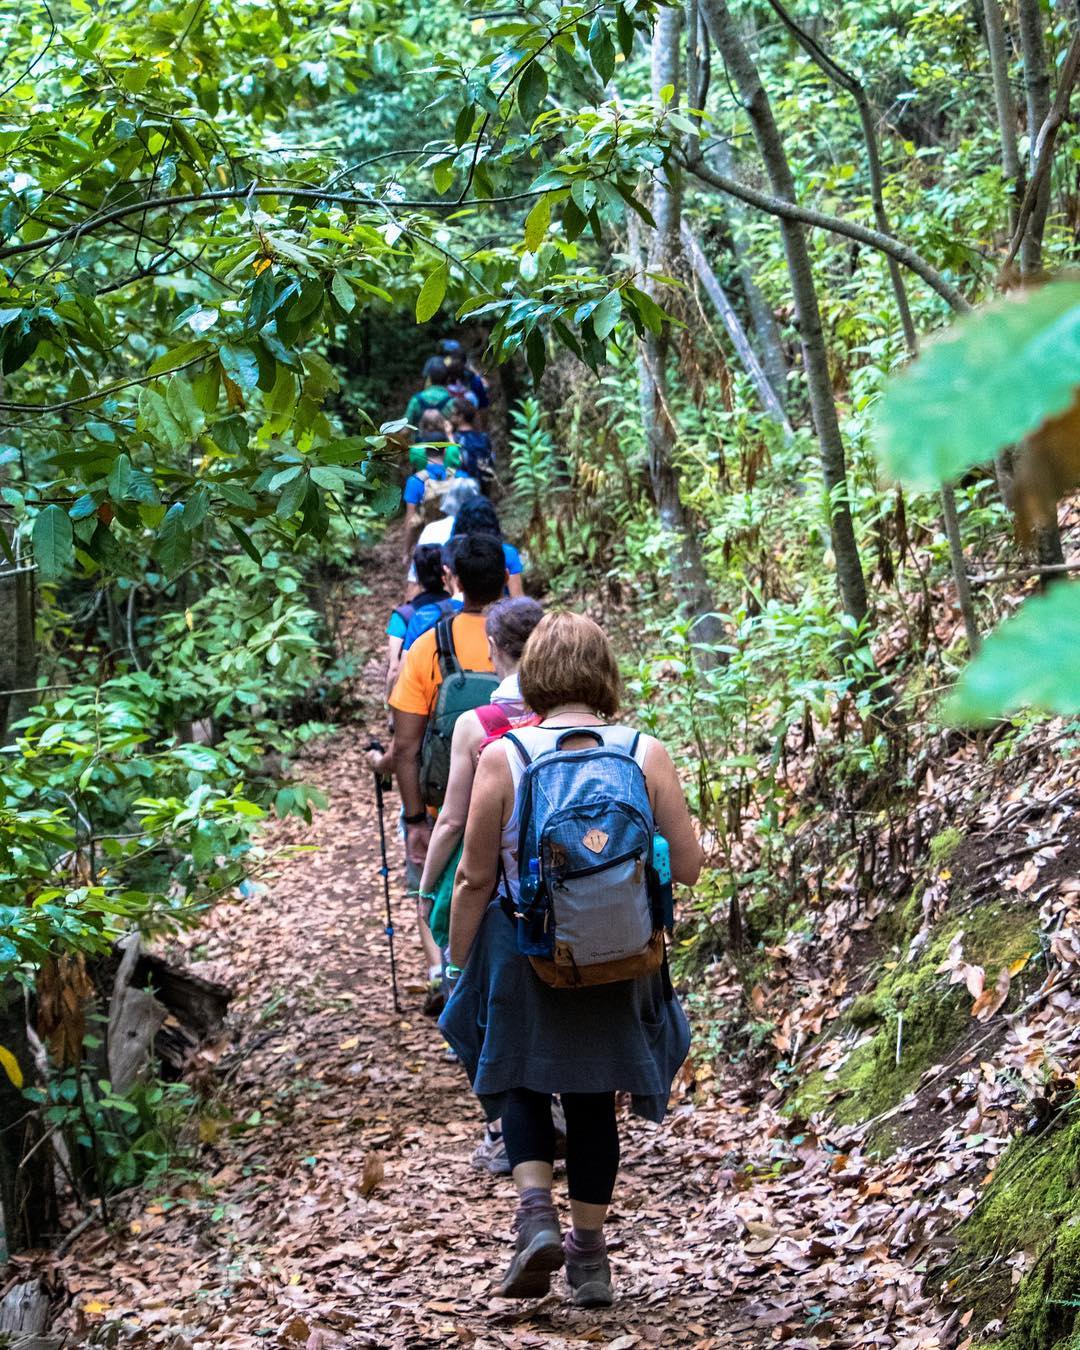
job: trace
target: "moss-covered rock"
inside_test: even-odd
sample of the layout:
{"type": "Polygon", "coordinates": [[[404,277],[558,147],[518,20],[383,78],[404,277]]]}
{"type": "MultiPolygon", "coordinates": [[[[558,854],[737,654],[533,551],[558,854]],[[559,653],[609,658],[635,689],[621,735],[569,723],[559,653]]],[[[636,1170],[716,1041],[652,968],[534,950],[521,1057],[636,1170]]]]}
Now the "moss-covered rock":
{"type": "Polygon", "coordinates": [[[962,932],[964,957],[969,963],[985,965],[990,983],[1002,965],[1008,965],[1037,947],[1034,915],[1027,907],[992,905],[978,906],[965,915],[942,921],[916,959],[885,963],[873,992],[856,999],[837,1031],[873,1031],[830,1079],[823,1070],[810,1075],[788,1101],[790,1109],[802,1116],[826,1108],[839,1122],[849,1124],[869,1119],[893,1106],[915,1087],[925,1071],[957,1050],[971,1027],[971,998],[963,985],[950,985],[948,973],[939,972],[954,938],[962,932]]]}
{"type": "Polygon", "coordinates": [[[1031,1264],[1006,1320],[1006,1336],[1001,1345],[1009,1350],[1078,1350],[1080,1346],[1080,1108],[1073,1108],[1065,1123],[1035,1139],[1020,1138],[1011,1145],[999,1163],[984,1199],[960,1230],[958,1247],[947,1272],[953,1297],[974,1307],[983,1318],[997,1317],[1012,1298],[1011,1268],[1004,1261],[1019,1251],[1026,1253],[1031,1264]]]}

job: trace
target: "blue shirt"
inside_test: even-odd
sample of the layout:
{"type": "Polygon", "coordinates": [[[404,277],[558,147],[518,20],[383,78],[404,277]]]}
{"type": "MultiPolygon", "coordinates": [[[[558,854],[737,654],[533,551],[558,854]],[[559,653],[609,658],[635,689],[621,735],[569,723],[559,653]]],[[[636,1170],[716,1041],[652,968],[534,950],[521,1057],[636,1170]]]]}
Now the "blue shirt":
{"type": "MultiPolygon", "coordinates": [[[[405,504],[419,505],[424,497],[426,480],[418,474],[414,473],[409,475],[405,482],[403,495],[405,504]]],[[[446,469],[444,464],[436,462],[429,462],[426,468],[426,472],[429,478],[435,480],[442,480],[446,478],[446,469]]]]}
{"type": "Polygon", "coordinates": [[[523,569],[519,551],[513,546],[503,541],[503,551],[507,570],[510,575],[515,575],[521,573],[523,569]]]}
{"type": "Polygon", "coordinates": [[[461,449],[463,469],[471,476],[476,477],[481,463],[493,463],[494,457],[490,439],[486,433],[472,429],[458,432],[457,442],[461,449]]]}

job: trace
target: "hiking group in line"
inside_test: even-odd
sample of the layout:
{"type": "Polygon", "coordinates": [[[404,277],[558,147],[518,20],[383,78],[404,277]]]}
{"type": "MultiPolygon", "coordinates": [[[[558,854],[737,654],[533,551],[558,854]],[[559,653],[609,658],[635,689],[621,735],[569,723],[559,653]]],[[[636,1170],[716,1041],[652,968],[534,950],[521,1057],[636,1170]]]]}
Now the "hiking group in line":
{"type": "Polygon", "coordinates": [[[668,974],[665,934],[672,926],[672,882],[693,885],[704,861],[674,765],[662,743],[618,721],[622,688],[617,662],[604,631],[585,615],[547,612],[523,592],[521,555],[503,537],[493,500],[499,489],[493,446],[484,428],[488,389],[457,341],[445,340],[423,369],[424,386],[409,401],[405,417],[416,428],[403,495],[406,513],[405,596],[388,621],[386,690],[394,734],[389,752],[371,752],[375,773],[395,773],[401,801],[408,892],[414,897],[430,986],[425,1004],[469,1078],[488,1122],[472,1162],[496,1175],[511,1175],[518,1194],[515,1247],[498,1290],[506,1298],[535,1298],[548,1293],[553,1272],[564,1266],[571,1302],[582,1307],[610,1306],[614,1297],[603,1229],[620,1162],[615,1094],[629,1094],[635,1114],[662,1121],[676,1073],[689,1050],[689,1029],[668,974]],[[564,1237],[551,1193],[556,1146],[564,1148],[571,1227],[564,1237]]]}

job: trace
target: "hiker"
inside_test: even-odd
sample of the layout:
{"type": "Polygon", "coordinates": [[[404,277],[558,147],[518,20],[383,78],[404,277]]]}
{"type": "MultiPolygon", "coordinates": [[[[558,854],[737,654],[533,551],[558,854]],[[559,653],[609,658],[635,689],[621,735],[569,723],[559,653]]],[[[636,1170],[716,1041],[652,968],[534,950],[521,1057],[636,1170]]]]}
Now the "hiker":
{"type": "Polygon", "coordinates": [[[483,751],[477,767],[451,909],[450,958],[460,972],[439,1026],[462,1061],[489,1119],[499,1117],[518,1197],[516,1247],[500,1288],[503,1297],[540,1297],[549,1290],[551,1273],[565,1263],[571,1301],[578,1306],[609,1306],[614,1299],[603,1229],[620,1159],[614,1094],[632,1093],[634,1111],[658,1123],[664,1116],[673,1080],[689,1049],[689,1029],[668,977],[662,930],[672,921],[665,911],[663,840],[674,881],[693,885],[704,861],[673,763],[661,743],[615,722],[621,694],[618,667],[605,633],[589,618],[564,613],[545,616],[526,643],[519,673],[522,696],[541,722],[506,734],[483,751]],[[564,1242],[552,1197],[553,1131],[549,1097],[558,1092],[566,1116],[566,1163],[572,1227],[564,1242]],[[617,855],[605,866],[604,849],[617,855]]]}
{"type": "MultiPolygon", "coordinates": [[[[500,682],[492,693],[490,703],[463,714],[454,727],[446,795],[429,842],[419,886],[420,909],[437,947],[444,950],[449,938],[450,894],[459,859],[476,764],[482,746],[489,739],[533,719],[521,696],[517,672],[525,642],[544,614],[541,605],[528,597],[501,600],[489,610],[485,622],[491,660],[500,682]]],[[[497,1122],[490,1122],[472,1160],[474,1165],[495,1175],[508,1175],[510,1170],[497,1122]]]]}
{"type": "MultiPolygon", "coordinates": [[[[505,561],[499,541],[489,534],[467,534],[451,542],[448,568],[454,587],[462,592],[462,611],[444,618],[410,645],[389,700],[395,725],[393,760],[402,802],[406,849],[406,872],[408,889],[416,895],[433,823],[433,814],[442,803],[449,772],[452,733],[458,716],[470,709],[488,703],[499,681],[491,661],[482,610],[501,596],[506,577],[505,561]],[[457,674],[452,684],[443,688],[446,674],[457,674]]],[[[442,953],[431,937],[418,904],[422,944],[428,962],[430,979],[441,983],[442,953]]]]}
{"type": "Polygon", "coordinates": [[[482,533],[494,535],[502,543],[507,573],[506,596],[515,597],[523,595],[522,562],[519,551],[503,539],[500,523],[494,506],[486,498],[477,496],[470,499],[460,508],[451,531],[451,541],[457,534],[482,533]]]}
{"type": "MultiPolygon", "coordinates": [[[[455,519],[461,508],[470,500],[480,495],[480,487],[476,480],[470,476],[459,475],[448,488],[440,503],[442,514],[440,518],[423,526],[418,541],[419,545],[433,544],[444,545],[448,543],[452,533],[455,519]]],[[[410,580],[416,579],[410,573],[410,580]]]]}
{"type": "Polygon", "coordinates": [[[463,371],[463,381],[467,388],[475,407],[482,413],[490,406],[490,397],[487,382],[469,363],[462,344],[454,339],[442,339],[438,346],[439,353],[445,358],[461,357],[463,371]]]}
{"type": "Polygon", "coordinates": [[[438,494],[440,490],[434,485],[446,482],[448,472],[444,460],[449,428],[441,413],[433,409],[429,409],[420,416],[416,439],[410,453],[410,473],[404,484],[403,497],[406,512],[405,531],[406,544],[404,562],[407,567],[410,562],[413,548],[424,523],[423,514],[426,497],[438,494]],[[416,468],[418,449],[423,451],[424,463],[422,468],[416,468]]]}
{"type": "Polygon", "coordinates": [[[422,373],[424,384],[423,388],[412,396],[408,402],[405,415],[407,421],[415,427],[419,427],[421,417],[426,410],[441,411],[452,398],[445,384],[447,367],[444,358],[440,356],[434,356],[425,362],[422,373]]]}
{"type": "Polygon", "coordinates": [[[476,412],[472,404],[465,400],[454,398],[448,406],[446,412],[455,444],[460,448],[463,472],[478,482],[485,496],[489,496],[496,477],[493,450],[489,436],[475,427],[476,412]]]}
{"type": "Polygon", "coordinates": [[[411,575],[420,589],[405,603],[392,611],[386,630],[388,642],[387,659],[386,693],[388,698],[394,686],[404,653],[416,638],[434,624],[443,614],[461,607],[447,589],[442,546],[421,540],[414,551],[411,575]]]}

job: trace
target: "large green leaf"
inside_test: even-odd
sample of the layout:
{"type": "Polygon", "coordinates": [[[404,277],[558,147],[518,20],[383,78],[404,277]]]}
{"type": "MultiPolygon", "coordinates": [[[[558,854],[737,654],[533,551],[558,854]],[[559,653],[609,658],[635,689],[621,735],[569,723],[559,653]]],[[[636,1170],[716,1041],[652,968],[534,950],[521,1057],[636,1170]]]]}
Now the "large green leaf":
{"type": "Polygon", "coordinates": [[[172,578],[184,567],[191,557],[191,537],[184,525],[184,506],[180,503],[174,503],[167,512],[164,519],[158,529],[155,547],[155,555],[166,576],[172,578]]]}
{"type": "Polygon", "coordinates": [[[32,531],[34,557],[41,577],[46,580],[53,579],[61,575],[72,559],[73,553],[73,529],[71,521],[67,514],[59,505],[47,505],[35,518],[32,531]]]}
{"type": "Polygon", "coordinates": [[[446,293],[448,277],[447,269],[445,265],[439,267],[429,275],[420,291],[416,305],[416,318],[418,323],[425,323],[436,314],[441,306],[446,293]]]}
{"type": "Polygon", "coordinates": [[[957,322],[947,335],[933,342],[913,365],[890,380],[878,412],[876,440],[880,462],[890,474],[917,488],[928,488],[957,477],[1068,408],[1080,379],[1080,282],[1059,282],[1017,298],[1005,299],[957,322]]]}
{"type": "Polygon", "coordinates": [[[948,706],[949,715],[956,721],[983,722],[1026,707],[1066,715],[1080,714],[1080,583],[1057,582],[1046,595],[1029,599],[1017,614],[989,636],[979,654],[966,669],[948,706]]]}

